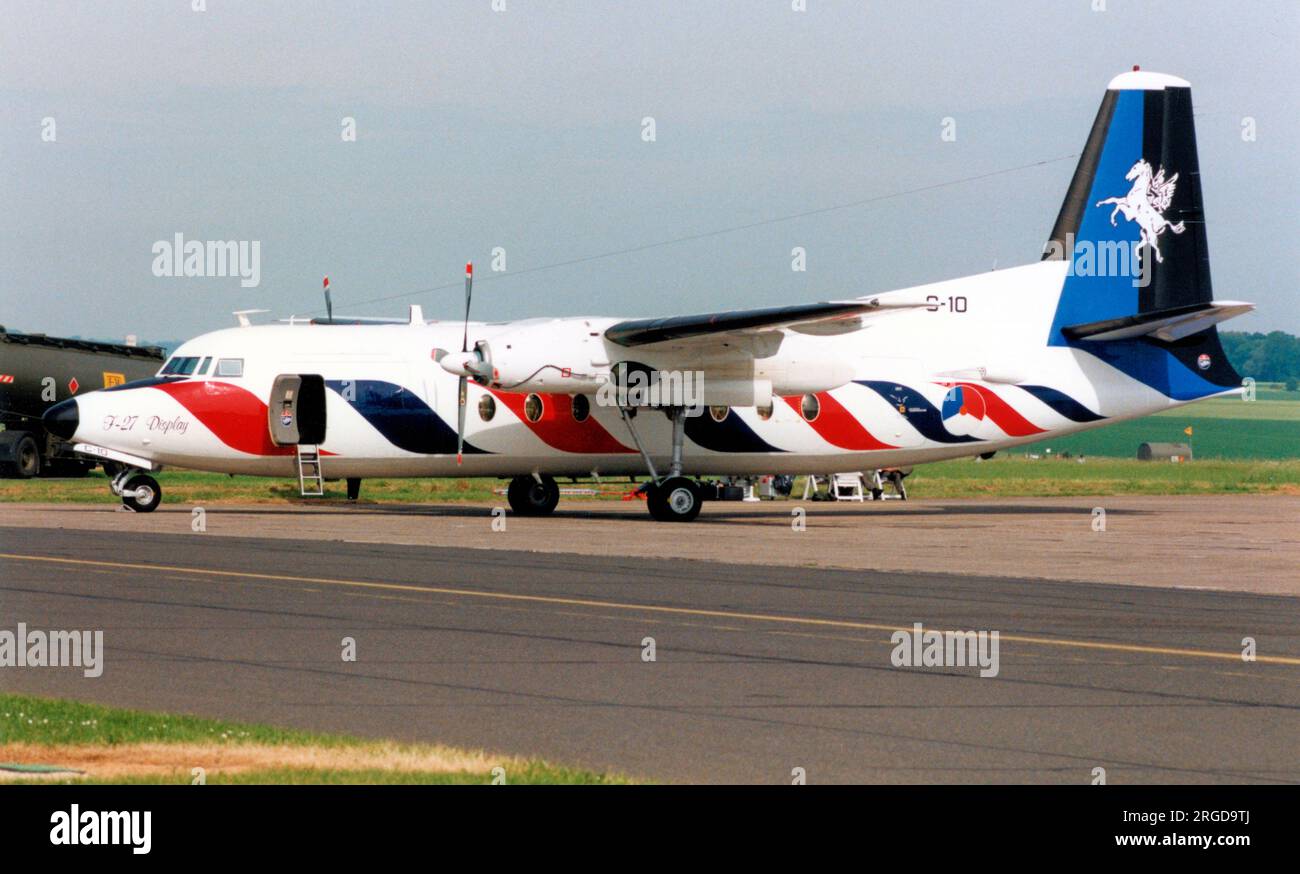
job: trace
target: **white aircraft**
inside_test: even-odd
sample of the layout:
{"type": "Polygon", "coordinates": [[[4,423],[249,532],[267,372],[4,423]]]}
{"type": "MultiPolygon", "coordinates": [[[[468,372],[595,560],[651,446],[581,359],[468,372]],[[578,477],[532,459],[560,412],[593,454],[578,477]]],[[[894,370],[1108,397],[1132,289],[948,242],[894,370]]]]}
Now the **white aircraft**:
{"type": "Polygon", "coordinates": [[[515,513],[549,514],[559,499],[555,476],[650,476],[644,492],[654,519],[688,521],[721,491],[694,478],[709,474],[824,473],[901,467],[994,451],[1241,390],[1241,381],[1222,351],[1215,324],[1252,309],[1252,304],[1212,299],[1189,83],[1179,78],[1135,70],[1111,80],[1041,262],[878,295],[803,305],[655,319],[557,318],[483,324],[468,321],[471,271],[467,269],[465,324],[428,322],[414,305],[406,323],[368,324],[331,318],[309,323],[238,327],[206,334],[181,345],[154,378],[77,396],[48,410],[46,426],[82,454],[117,464],[111,488],[130,508],[148,512],[158,505],[162,492],[150,472],[164,466],[279,477],[298,476],[305,493],[319,493],[323,478],[348,479],[351,495],[364,477],[511,476],[507,497],[515,513]]]}

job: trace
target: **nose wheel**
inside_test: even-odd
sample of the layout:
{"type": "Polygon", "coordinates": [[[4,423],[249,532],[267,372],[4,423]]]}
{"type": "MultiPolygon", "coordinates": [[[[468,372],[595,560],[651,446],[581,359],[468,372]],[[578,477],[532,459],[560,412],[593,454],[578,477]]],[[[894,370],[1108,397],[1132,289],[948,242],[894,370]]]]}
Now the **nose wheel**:
{"type": "Polygon", "coordinates": [[[162,501],[162,491],[160,485],[152,476],[128,469],[116,475],[111,483],[110,489],[121,498],[124,507],[135,512],[146,513],[154,511],[162,501]]]}

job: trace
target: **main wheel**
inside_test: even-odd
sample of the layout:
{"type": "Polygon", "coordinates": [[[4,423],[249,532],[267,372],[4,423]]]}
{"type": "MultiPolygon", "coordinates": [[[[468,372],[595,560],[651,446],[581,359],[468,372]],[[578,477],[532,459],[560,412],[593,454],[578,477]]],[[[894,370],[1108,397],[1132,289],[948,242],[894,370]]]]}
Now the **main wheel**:
{"type": "Polygon", "coordinates": [[[122,495],[122,501],[125,506],[136,512],[145,513],[152,512],[161,503],[162,491],[158,483],[153,477],[143,474],[139,474],[129,478],[123,486],[122,495]]]}
{"type": "Polygon", "coordinates": [[[507,490],[508,501],[513,511],[520,516],[540,516],[549,515],[557,506],[560,495],[558,486],[552,477],[543,475],[540,483],[532,475],[513,477],[507,490]]]}
{"type": "Polygon", "coordinates": [[[702,501],[702,492],[698,484],[690,478],[678,476],[669,478],[661,483],[651,486],[647,493],[647,507],[652,517],[659,521],[668,521],[689,522],[696,518],[700,512],[702,501]]]}

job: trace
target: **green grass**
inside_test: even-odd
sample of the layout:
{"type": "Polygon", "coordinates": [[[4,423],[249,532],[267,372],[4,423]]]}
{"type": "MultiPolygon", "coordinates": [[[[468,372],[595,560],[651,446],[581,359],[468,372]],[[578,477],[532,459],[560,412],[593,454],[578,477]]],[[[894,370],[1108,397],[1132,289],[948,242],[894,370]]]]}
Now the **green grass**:
{"type": "Polygon", "coordinates": [[[1300,422],[1300,393],[1272,392],[1259,391],[1255,401],[1248,402],[1232,397],[1214,398],[1156,414],[1151,418],[1183,418],[1189,416],[1204,418],[1220,418],[1300,422]]]}
{"type": "Polygon", "coordinates": [[[1033,445],[1031,452],[1050,447],[1055,452],[1135,459],[1138,446],[1144,442],[1190,442],[1196,459],[1300,459],[1300,394],[1259,386],[1255,401],[1247,402],[1236,396],[1210,399],[1140,419],[1112,424],[1066,437],[1052,438],[1033,445]],[[1188,426],[1194,430],[1190,439],[1184,432],[1188,426]]]}
{"type": "Polygon", "coordinates": [[[1196,459],[1282,460],[1300,458],[1300,394],[1260,385],[1254,401],[1248,402],[1238,397],[1214,398],[1132,421],[1120,422],[1066,437],[1051,438],[1033,445],[1030,451],[1040,452],[1049,447],[1055,452],[1134,459],[1139,445],[1144,442],[1190,442],[1196,459]],[[1194,430],[1190,439],[1184,432],[1188,426],[1194,430]]]}
{"type": "MultiPolygon", "coordinates": [[[[324,747],[345,750],[355,748],[359,755],[375,748],[381,743],[346,735],[308,732],[266,725],[109,707],[95,704],[0,692],[0,744],[28,744],[51,748],[48,762],[31,764],[58,764],[58,748],[93,746],[111,748],[137,744],[198,744],[206,746],[324,747]]],[[[490,768],[482,771],[436,771],[371,768],[346,769],[332,768],[273,767],[235,772],[210,771],[207,783],[263,784],[268,783],[359,783],[482,784],[494,781],[490,768]]],[[[541,760],[502,758],[508,765],[506,779],[509,784],[604,784],[629,782],[625,777],[550,764],[541,760]]],[[[90,777],[56,778],[53,783],[189,783],[191,778],[185,769],[173,773],[109,779],[90,777]]],[[[6,780],[20,783],[50,783],[51,778],[6,780]]],[[[435,749],[420,745],[399,745],[397,749],[414,751],[435,749]]],[[[460,757],[470,754],[439,747],[460,757]]]]}
{"type": "MultiPolygon", "coordinates": [[[[393,771],[381,769],[323,769],[273,768],[226,773],[214,772],[206,775],[206,785],[488,785],[494,781],[491,773],[412,771],[393,771]]],[[[558,768],[547,765],[536,765],[521,769],[511,769],[506,778],[507,785],[619,785],[631,782],[621,778],[574,769],[558,768]]],[[[49,779],[5,781],[22,784],[75,783],[79,785],[111,784],[116,785],[171,785],[191,783],[191,778],[184,773],[173,776],[141,776],[102,780],[79,778],[55,781],[49,779]]]]}
{"type": "Polygon", "coordinates": [[[360,739],[340,735],[318,734],[264,725],[231,722],[190,716],[123,709],[82,702],[0,693],[0,743],[25,743],[49,745],[142,743],[147,742],[178,743],[254,743],[268,745],[285,744],[329,746],[363,743],[360,739]]]}
{"type": "MultiPolygon", "coordinates": [[[[1144,442],[1190,442],[1195,459],[1283,460],[1300,458],[1300,420],[1280,420],[1222,416],[1213,417],[1189,415],[1202,410],[1198,406],[1188,409],[1104,426],[1097,429],[1064,437],[1052,438],[1032,445],[1031,451],[1040,452],[1047,448],[1057,452],[1119,458],[1135,458],[1139,445],[1144,442]],[[1190,426],[1194,434],[1189,438],[1183,430],[1190,426]]],[[[1253,406],[1236,402],[1243,407],[1253,406]]]]}
{"type": "Polygon", "coordinates": [[[988,461],[963,459],[918,466],[907,480],[909,496],[920,498],[1004,497],[1115,495],[1166,495],[1244,493],[1263,494],[1300,494],[1300,460],[1274,461],[1201,460],[1188,463],[1152,462],[1098,457],[1029,459],[1020,451],[1012,455],[999,455],[988,461]]]}

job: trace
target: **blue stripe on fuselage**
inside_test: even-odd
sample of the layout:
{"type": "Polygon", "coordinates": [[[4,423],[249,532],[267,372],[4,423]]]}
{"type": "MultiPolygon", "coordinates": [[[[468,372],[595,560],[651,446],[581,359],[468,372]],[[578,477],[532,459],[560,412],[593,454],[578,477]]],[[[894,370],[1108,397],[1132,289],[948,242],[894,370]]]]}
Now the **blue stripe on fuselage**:
{"type": "Polygon", "coordinates": [[[1058,390],[1047,386],[1035,385],[1019,385],[1018,387],[1024,390],[1065,418],[1077,423],[1087,423],[1100,421],[1106,418],[1092,411],[1080,402],[1058,390]]]}
{"type": "Polygon", "coordinates": [[[957,443],[980,442],[978,438],[968,435],[953,435],[944,426],[940,411],[935,407],[919,392],[911,388],[891,382],[868,380],[856,380],[857,383],[869,387],[890,403],[912,426],[926,438],[934,442],[951,444],[957,443]]]}
{"type": "MultiPolygon", "coordinates": [[[[446,423],[414,392],[391,382],[372,380],[329,380],[326,384],[360,414],[393,445],[411,453],[453,455],[457,450],[457,431],[446,423]]],[[[486,452],[466,442],[463,451],[467,454],[480,454],[486,452]]]]}
{"type": "Polygon", "coordinates": [[[766,442],[732,409],[721,422],[716,421],[707,411],[699,415],[686,417],[685,434],[693,442],[702,447],[716,452],[739,453],[775,453],[784,451],[766,442]]]}

